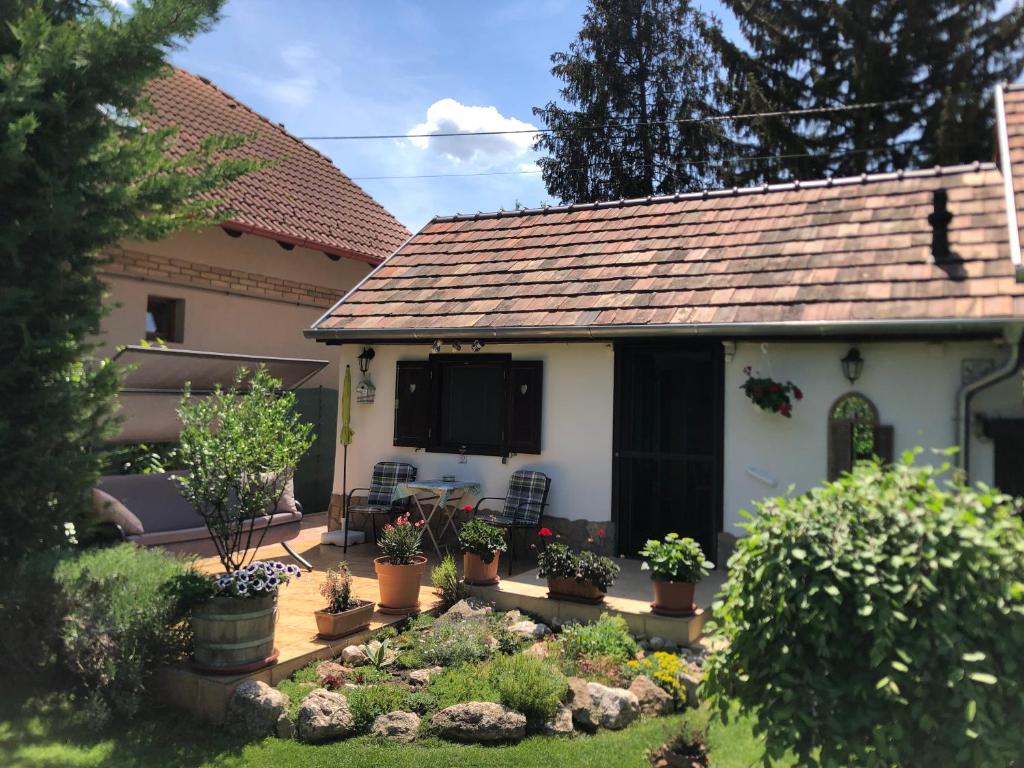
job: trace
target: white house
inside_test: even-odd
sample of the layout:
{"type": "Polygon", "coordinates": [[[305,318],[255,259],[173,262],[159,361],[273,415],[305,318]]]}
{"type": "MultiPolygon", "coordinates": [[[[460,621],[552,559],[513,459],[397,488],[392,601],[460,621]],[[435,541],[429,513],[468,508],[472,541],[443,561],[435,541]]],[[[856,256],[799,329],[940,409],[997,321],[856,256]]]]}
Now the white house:
{"type": "Polygon", "coordinates": [[[378,392],[376,402],[353,405],[354,440],[349,453],[349,485],[366,486],[374,461],[397,458],[417,465],[421,479],[449,474],[481,482],[486,496],[503,496],[513,469],[537,468],[552,477],[548,526],[579,541],[604,527],[615,551],[632,556],[646,538],[673,530],[696,537],[713,553],[722,532],[737,533],[741,510],[768,495],[804,490],[849,467],[858,455],[892,456],[908,449],[957,447],[971,478],[1024,494],[1024,452],[1020,357],[1024,310],[1020,239],[1024,202],[1024,87],[999,89],[999,162],[604,203],[435,218],[318,320],[305,335],[332,346],[351,367],[364,347],[376,351],[369,370],[378,392]],[[794,385],[791,416],[763,411],[742,390],[747,372],[794,385]]]}

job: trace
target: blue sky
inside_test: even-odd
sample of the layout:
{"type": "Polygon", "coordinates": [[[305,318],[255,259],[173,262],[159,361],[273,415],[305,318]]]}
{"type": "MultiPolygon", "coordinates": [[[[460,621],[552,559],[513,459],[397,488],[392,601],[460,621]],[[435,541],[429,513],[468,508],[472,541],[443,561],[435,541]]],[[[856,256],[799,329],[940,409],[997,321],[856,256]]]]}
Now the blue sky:
{"type": "MultiPolygon", "coordinates": [[[[586,0],[510,0],[506,2],[455,0],[304,0],[300,3],[275,0],[229,0],[219,26],[172,56],[174,63],[209,78],[229,93],[298,136],[347,134],[429,132],[440,129],[477,131],[537,126],[530,109],[557,97],[559,83],[550,74],[550,53],[567,48],[579,28],[586,0]]],[[[536,169],[529,136],[337,142],[310,141],[414,231],[435,215],[514,207],[517,200],[530,207],[549,201],[539,173],[518,173],[536,169]],[[414,179],[368,179],[364,177],[429,174],[497,174],[501,175],[414,179]]]]}

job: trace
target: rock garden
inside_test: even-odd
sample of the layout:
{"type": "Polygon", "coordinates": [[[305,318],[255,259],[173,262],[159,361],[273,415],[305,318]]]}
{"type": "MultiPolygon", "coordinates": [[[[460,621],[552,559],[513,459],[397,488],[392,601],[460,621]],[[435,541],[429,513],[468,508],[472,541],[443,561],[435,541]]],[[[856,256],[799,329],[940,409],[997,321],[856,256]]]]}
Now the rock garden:
{"type": "Polygon", "coordinates": [[[549,627],[515,611],[501,613],[471,597],[457,603],[438,617],[422,614],[382,630],[369,643],[348,646],[337,659],[308,665],[274,688],[258,681],[241,684],[229,703],[225,726],[230,732],[249,738],[273,736],[315,744],[368,734],[390,742],[411,742],[426,736],[459,743],[510,744],[530,735],[564,736],[627,728],[639,719],[659,717],[696,704],[696,691],[704,661],[704,650],[679,649],[658,638],[635,638],[621,618],[606,613],[593,623],[549,627]]]}

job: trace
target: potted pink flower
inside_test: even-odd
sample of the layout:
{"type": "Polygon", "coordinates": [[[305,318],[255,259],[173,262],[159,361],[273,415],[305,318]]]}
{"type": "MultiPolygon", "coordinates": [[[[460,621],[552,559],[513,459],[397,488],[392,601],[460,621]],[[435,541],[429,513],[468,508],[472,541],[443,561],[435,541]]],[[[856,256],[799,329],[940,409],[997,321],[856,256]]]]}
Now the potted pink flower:
{"type": "Polygon", "coordinates": [[[399,517],[394,524],[385,525],[378,542],[383,555],[373,560],[380,594],[379,611],[388,614],[407,614],[416,612],[419,607],[419,594],[422,577],[426,567],[427,558],[422,555],[423,520],[413,522],[407,513],[399,517]]]}

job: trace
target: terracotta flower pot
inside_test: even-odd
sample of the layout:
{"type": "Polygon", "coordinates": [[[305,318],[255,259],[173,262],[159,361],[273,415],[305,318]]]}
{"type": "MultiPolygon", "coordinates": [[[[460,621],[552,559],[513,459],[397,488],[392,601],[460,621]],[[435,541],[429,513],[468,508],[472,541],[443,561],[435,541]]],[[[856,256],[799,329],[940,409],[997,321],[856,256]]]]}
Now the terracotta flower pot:
{"type": "Polygon", "coordinates": [[[466,584],[475,585],[495,585],[499,579],[497,575],[499,564],[500,553],[496,552],[490,563],[484,563],[480,556],[466,551],[463,555],[464,571],[464,580],[466,584]]]}
{"type": "Polygon", "coordinates": [[[689,582],[680,582],[652,579],[655,595],[655,600],[651,607],[653,612],[669,616],[688,616],[693,614],[696,608],[694,601],[695,583],[689,582]]]}
{"type": "Polygon", "coordinates": [[[318,630],[318,636],[322,639],[333,640],[353,633],[368,627],[373,613],[374,605],[373,601],[357,601],[359,605],[339,613],[332,613],[325,610],[319,610],[314,612],[318,630]]]}
{"type": "Polygon", "coordinates": [[[419,595],[421,580],[426,567],[427,557],[417,556],[410,565],[392,565],[386,556],[376,558],[374,562],[380,596],[378,609],[381,613],[402,615],[415,612],[419,607],[419,595]]]}
{"type": "Polygon", "coordinates": [[[588,581],[578,581],[574,578],[556,577],[549,576],[547,579],[549,592],[547,597],[594,604],[603,602],[606,592],[597,588],[594,584],[588,581]]]}

